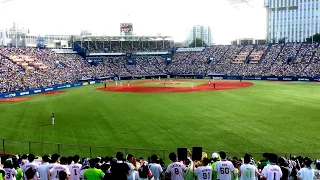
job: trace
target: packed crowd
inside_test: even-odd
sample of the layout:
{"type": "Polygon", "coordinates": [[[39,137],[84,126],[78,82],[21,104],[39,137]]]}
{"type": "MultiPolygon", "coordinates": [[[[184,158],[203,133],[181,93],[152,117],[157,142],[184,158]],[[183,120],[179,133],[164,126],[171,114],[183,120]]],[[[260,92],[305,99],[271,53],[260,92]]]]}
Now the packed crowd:
{"type": "MultiPolygon", "coordinates": [[[[252,46],[227,46],[219,45],[205,48],[203,51],[183,52],[177,52],[172,56],[172,60],[169,64],[160,56],[148,56],[144,57],[140,56],[134,58],[130,64],[124,56],[109,57],[105,57],[103,62],[91,65],[80,56],[75,54],[59,54],[46,49],[3,47],[0,47],[0,93],[51,86],[54,85],[75,82],[83,78],[92,78],[109,76],[111,74],[115,74],[121,76],[144,75],[175,74],[207,74],[211,73],[216,74],[253,76],[289,76],[316,77],[320,76],[320,51],[318,44],[296,43],[288,43],[284,44],[279,44],[252,46]],[[34,70],[30,71],[23,68],[20,64],[13,62],[11,56],[27,56],[33,58],[34,62],[29,64],[34,70]],[[241,63],[234,63],[240,53],[250,56],[250,52],[265,52],[260,54],[256,54],[254,58],[262,58],[254,63],[246,62],[241,57],[241,63]],[[46,66],[48,69],[41,69],[33,64],[40,63],[46,66]]],[[[101,42],[90,42],[92,47],[97,47],[100,53],[101,42]]],[[[150,42],[150,47],[164,47],[156,42],[150,42]]],[[[127,42],[126,48],[130,49],[130,43],[127,42]]],[[[115,45],[115,51],[122,50],[115,45]]],[[[132,45],[141,43],[143,42],[132,42],[132,45]]]]}
{"type": "Polygon", "coordinates": [[[255,161],[251,155],[246,153],[243,158],[233,157],[228,157],[225,151],[221,151],[218,153],[213,153],[210,157],[203,151],[201,159],[193,159],[192,152],[188,150],[187,156],[178,158],[175,152],[169,153],[170,164],[165,165],[162,159],[158,159],[157,155],[153,155],[145,159],[141,157],[137,158],[131,154],[125,155],[121,152],[117,152],[115,158],[111,157],[81,158],[77,155],[61,158],[59,154],[45,155],[41,157],[36,157],[32,154],[17,156],[12,156],[8,155],[1,158],[0,173],[0,179],[7,180],[78,180],[82,179],[91,180],[159,180],[163,179],[172,180],[256,180],[264,179],[269,180],[294,180],[298,179],[307,180],[320,180],[320,159],[312,160],[307,157],[304,158],[300,156],[287,159],[284,157],[279,157],[275,154],[271,153],[263,153],[261,161],[255,161]]]}
{"type": "Polygon", "coordinates": [[[82,44],[82,48],[88,53],[109,53],[128,52],[148,52],[169,51],[170,49],[170,41],[166,40],[162,40],[158,41],[159,40],[155,41],[103,41],[93,41],[77,42],[81,47],[81,43],[82,44]]]}

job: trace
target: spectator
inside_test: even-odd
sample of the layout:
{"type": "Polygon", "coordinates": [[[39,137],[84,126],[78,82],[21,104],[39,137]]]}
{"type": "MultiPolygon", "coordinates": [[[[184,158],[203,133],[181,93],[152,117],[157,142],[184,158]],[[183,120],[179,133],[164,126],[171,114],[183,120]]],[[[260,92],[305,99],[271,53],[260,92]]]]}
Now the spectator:
{"type": "Polygon", "coordinates": [[[134,180],[136,179],[135,174],[136,176],[136,161],[135,157],[131,154],[128,154],[127,157],[127,163],[129,167],[130,171],[129,169],[129,173],[127,177],[128,180],[134,180]]]}
{"type": "Polygon", "coordinates": [[[33,168],[31,169],[36,171],[34,175],[33,180],[38,180],[38,174],[37,172],[38,168],[38,164],[34,162],[35,156],[33,154],[29,154],[28,157],[28,163],[25,163],[25,164],[22,169],[23,173],[24,171],[25,176],[27,174],[25,174],[28,169],[33,168]]]}
{"type": "Polygon", "coordinates": [[[163,170],[160,164],[158,164],[158,159],[157,154],[156,156],[155,154],[151,156],[151,162],[149,163],[149,167],[155,180],[160,180],[162,178],[162,174],[163,170]]]}
{"type": "Polygon", "coordinates": [[[18,172],[14,169],[12,161],[9,159],[5,161],[3,169],[4,169],[6,176],[6,180],[15,180],[15,176],[17,173],[18,172]]]}
{"type": "Polygon", "coordinates": [[[277,165],[278,157],[276,154],[269,154],[268,157],[270,161],[270,164],[264,167],[262,171],[262,176],[268,180],[280,180],[283,174],[282,173],[281,168],[277,165]]]}
{"type": "Polygon", "coordinates": [[[243,161],[243,165],[240,166],[238,177],[240,177],[240,180],[255,180],[257,175],[259,175],[257,168],[251,164],[250,165],[251,161],[251,157],[252,158],[250,154],[245,154],[243,161]]]}
{"type": "Polygon", "coordinates": [[[37,170],[32,167],[29,167],[25,172],[25,178],[28,180],[34,180],[35,176],[36,176],[36,172],[37,170]]]}
{"type": "Polygon", "coordinates": [[[44,155],[43,157],[42,155],[42,163],[40,167],[39,165],[38,171],[40,178],[40,180],[48,180],[48,177],[47,168],[49,164],[50,160],[48,155],[44,155]]]}
{"type": "Polygon", "coordinates": [[[208,158],[204,158],[202,161],[202,166],[197,167],[194,171],[194,172],[198,178],[198,180],[201,180],[212,179],[212,166],[210,166],[210,160],[208,158]]]}
{"type": "Polygon", "coordinates": [[[226,153],[224,151],[220,151],[219,153],[221,160],[222,161],[218,161],[214,169],[217,173],[217,176],[219,180],[231,180],[231,174],[234,170],[234,168],[233,164],[229,161],[227,159],[226,153]]]}
{"type": "Polygon", "coordinates": [[[104,176],[105,175],[102,171],[102,170],[95,168],[96,164],[96,159],[90,159],[89,164],[90,164],[90,168],[89,168],[84,171],[84,176],[83,174],[84,179],[89,180],[101,180],[104,176]]]}
{"type": "Polygon", "coordinates": [[[306,157],[304,160],[304,167],[300,169],[297,175],[298,179],[299,180],[312,180],[316,178],[315,175],[314,171],[311,167],[312,161],[310,158],[306,157]]]}
{"type": "Polygon", "coordinates": [[[122,180],[127,180],[127,175],[129,174],[130,170],[129,166],[128,165],[124,160],[124,157],[122,152],[118,152],[116,155],[116,161],[111,164],[111,168],[112,176],[113,179],[122,180]]]}
{"type": "Polygon", "coordinates": [[[76,156],[73,156],[71,161],[73,161],[73,163],[71,163],[68,167],[70,172],[70,176],[69,179],[72,180],[79,180],[81,175],[80,172],[82,166],[83,165],[79,164],[80,157],[78,155],[74,155],[76,156]]]}
{"type": "Polygon", "coordinates": [[[70,176],[70,172],[68,166],[67,168],[67,164],[68,160],[67,157],[61,157],[60,160],[60,164],[57,164],[50,169],[49,173],[51,177],[55,180],[59,180],[59,172],[62,171],[66,172],[67,176],[70,176]]]}
{"type": "Polygon", "coordinates": [[[51,158],[51,162],[47,165],[47,167],[46,171],[48,175],[48,179],[51,180],[55,179],[54,178],[54,177],[51,176],[49,171],[55,166],[59,164],[57,162],[60,156],[59,154],[52,154],[51,158]]]}
{"type": "Polygon", "coordinates": [[[173,152],[169,154],[169,158],[172,162],[168,167],[166,171],[166,177],[167,175],[168,179],[175,180],[183,180],[183,171],[185,171],[186,167],[183,163],[177,161],[177,157],[175,153],[173,152]]]}

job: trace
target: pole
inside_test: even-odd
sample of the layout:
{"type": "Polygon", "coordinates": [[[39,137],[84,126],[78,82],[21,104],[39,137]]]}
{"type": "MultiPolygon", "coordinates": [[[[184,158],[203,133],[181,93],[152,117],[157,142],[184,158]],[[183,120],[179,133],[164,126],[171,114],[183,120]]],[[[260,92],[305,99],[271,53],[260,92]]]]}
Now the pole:
{"type": "Polygon", "coordinates": [[[2,146],[4,156],[6,154],[5,151],[5,139],[3,139],[3,145],[2,143],[3,148],[2,146]]]}
{"type": "Polygon", "coordinates": [[[58,154],[60,154],[60,144],[56,145],[58,146],[58,154]]]}
{"type": "Polygon", "coordinates": [[[31,154],[31,142],[29,140],[29,154],[31,154]]]}
{"type": "Polygon", "coordinates": [[[92,158],[92,147],[90,145],[90,158],[92,158]]]}

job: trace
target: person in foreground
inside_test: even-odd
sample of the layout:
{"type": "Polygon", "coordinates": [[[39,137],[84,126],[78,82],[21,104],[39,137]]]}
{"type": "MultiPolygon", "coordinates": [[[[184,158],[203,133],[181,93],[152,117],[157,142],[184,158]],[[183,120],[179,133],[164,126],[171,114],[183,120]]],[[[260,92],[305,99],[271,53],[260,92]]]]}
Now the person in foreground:
{"type": "Polygon", "coordinates": [[[186,167],[183,163],[177,161],[177,157],[175,153],[173,152],[172,151],[169,155],[169,158],[172,162],[168,167],[166,171],[166,178],[169,180],[183,180],[183,171],[185,171],[186,167]]]}
{"type": "Polygon", "coordinates": [[[311,168],[312,160],[309,158],[307,156],[304,160],[304,167],[299,170],[297,174],[297,176],[298,180],[311,180],[316,179],[314,172],[315,171],[311,168]]]}
{"type": "Polygon", "coordinates": [[[269,158],[270,164],[264,167],[262,171],[262,177],[266,179],[267,180],[280,180],[283,175],[283,174],[280,167],[277,164],[278,160],[278,156],[275,154],[269,154],[269,158]]]}
{"type": "Polygon", "coordinates": [[[105,174],[101,171],[103,170],[95,168],[96,162],[96,160],[94,159],[90,159],[89,164],[90,164],[90,168],[85,170],[83,175],[84,179],[89,180],[101,180],[104,176],[105,174]]]}
{"type": "Polygon", "coordinates": [[[218,161],[214,169],[217,173],[217,179],[222,180],[231,180],[231,172],[235,171],[234,170],[234,167],[232,163],[233,162],[228,161],[227,158],[226,153],[224,151],[220,151],[219,153],[221,160],[222,161],[218,161]]]}
{"type": "Polygon", "coordinates": [[[243,162],[243,165],[241,165],[239,171],[238,175],[240,179],[241,180],[255,180],[257,175],[259,175],[258,170],[256,167],[250,164],[251,160],[251,155],[249,154],[245,154],[243,162]]]}

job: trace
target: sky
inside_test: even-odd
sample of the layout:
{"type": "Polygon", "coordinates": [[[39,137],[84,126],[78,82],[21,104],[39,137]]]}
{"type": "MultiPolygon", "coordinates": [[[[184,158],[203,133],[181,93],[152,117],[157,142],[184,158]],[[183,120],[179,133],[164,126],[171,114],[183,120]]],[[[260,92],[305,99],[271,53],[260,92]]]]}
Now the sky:
{"type": "Polygon", "coordinates": [[[189,30],[196,25],[202,25],[211,26],[213,35],[213,42],[216,44],[230,44],[230,41],[239,38],[265,38],[266,28],[266,12],[263,6],[263,0],[251,0],[250,5],[245,4],[234,6],[230,5],[229,0],[128,0],[91,0],[89,1],[79,0],[1,0],[7,2],[0,4],[0,28],[7,28],[12,27],[13,22],[17,22],[19,28],[30,29],[31,35],[45,35],[50,34],[54,35],[67,34],[72,34],[79,35],[82,30],[89,30],[95,35],[120,35],[120,23],[133,23],[133,30],[136,35],[155,35],[159,34],[173,37],[174,41],[181,42],[186,40],[189,30]]]}

